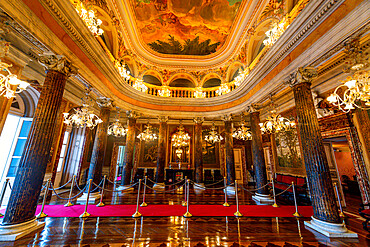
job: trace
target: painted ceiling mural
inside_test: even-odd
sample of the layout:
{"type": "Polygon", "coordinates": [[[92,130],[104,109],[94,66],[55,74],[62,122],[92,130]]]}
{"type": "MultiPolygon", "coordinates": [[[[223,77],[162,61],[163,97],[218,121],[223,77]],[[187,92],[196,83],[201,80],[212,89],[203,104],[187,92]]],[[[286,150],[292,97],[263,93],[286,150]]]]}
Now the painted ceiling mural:
{"type": "Polygon", "coordinates": [[[152,49],[157,52],[165,54],[188,55],[207,55],[215,52],[222,47],[228,36],[242,0],[130,0],[136,16],[137,26],[141,33],[143,41],[152,49]]]}

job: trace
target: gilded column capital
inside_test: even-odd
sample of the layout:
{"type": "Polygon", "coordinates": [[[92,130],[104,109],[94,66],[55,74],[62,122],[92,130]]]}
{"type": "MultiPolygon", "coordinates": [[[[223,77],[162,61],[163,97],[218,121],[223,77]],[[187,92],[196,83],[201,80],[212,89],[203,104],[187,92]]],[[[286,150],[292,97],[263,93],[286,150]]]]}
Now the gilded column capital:
{"type": "Polygon", "coordinates": [[[101,108],[110,108],[112,106],[112,102],[114,102],[109,98],[103,97],[99,97],[96,101],[97,105],[101,108]]]}
{"type": "Polygon", "coordinates": [[[198,123],[201,124],[204,122],[204,117],[194,117],[193,120],[197,125],[198,123]]]}
{"type": "Polygon", "coordinates": [[[261,104],[255,103],[250,104],[252,105],[247,106],[246,112],[249,113],[259,112],[262,108],[261,104]]]}
{"type": "Polygon", "coordinates": [[[166,123],[168,121],[169,117],[167,116],[158,116],[158,121],[161,123],[165,122],[166,123]]]}
{"type": "Polygon", "coordinates": [[[126,114],[128,118],[131,118],[136,119],[140,117],[140,114],[138,112],[131,110],[127,111],[126,110],[126,114]]]}
{"type": "Polygon", "coordinates": [[[299,67],[296,72],[295,72],[291,74],[290,75],[287,81],[283,83],[287,84],[291,87],[295,86],[295,85],[306,82],[307,83],[311,84],[312,80],[318,76],[318,73],[316,68],[312,67],[299,67]]]}
{"type": "Polygon", "coordinates": [[[39,63],[46,67],[46,70],[54,70],[62,73],[69,77],[70,76],[74,74],[77,74],[78,69],[68,60],[62,55],[42,55],[38,57],[38,59],[39,63]]]}
{"type": "Polygon", "coordinates": [[[232,121],[232,115],[230,114],[228,114],[223,116],[222,115],[221,120],[223,120],[224,122],[228,121],[232,121]]]}

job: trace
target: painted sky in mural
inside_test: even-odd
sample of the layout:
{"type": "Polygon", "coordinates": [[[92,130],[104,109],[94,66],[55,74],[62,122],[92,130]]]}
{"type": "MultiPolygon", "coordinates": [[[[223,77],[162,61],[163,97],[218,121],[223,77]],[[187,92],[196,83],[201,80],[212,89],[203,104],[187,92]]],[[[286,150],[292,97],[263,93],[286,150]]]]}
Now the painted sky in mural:
{"type": "Polygon", "coordinates": [[[220,49],[226,40],[242,0],[144,0],[130,0],[136,16],[137,26],[141,33],[143,41],[147,44],[154,50],[160,53],[173,54],[196,55],[205,55],[210,54],[220,49]]]}

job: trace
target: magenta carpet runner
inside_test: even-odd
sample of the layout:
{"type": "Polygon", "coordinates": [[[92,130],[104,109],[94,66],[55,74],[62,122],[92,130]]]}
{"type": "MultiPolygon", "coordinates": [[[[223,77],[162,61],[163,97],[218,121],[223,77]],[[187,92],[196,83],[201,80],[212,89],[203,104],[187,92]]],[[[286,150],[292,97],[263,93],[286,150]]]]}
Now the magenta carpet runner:
{"type": "MultiPolygon", "coordinates": [[[[292,217],[295,210],[295,206],[281,206],[277,208],[271,206],[261,205],[240,205],[239,210],[245,217],[292,217]]],[[[89,205],[87,210],[91,215],[91,217],[119,217],[132,216],[136,210],[136,205],[107,205],[103,207],[97,207],[94,205],[89,205]]],[[[189,212],[194,216],[233,216],[236,211],[236,206],[225,207],[221,205],[189,205],[189,212]]],[[[146,207],[139,207],[139,212],[144,216],[182,216],[186,211],[186,207],[179,205],[149,205],[146,207]]],[[[77,217],[84,212],[84,205],[76,205],[69,207],[65,207],[62,205],[46,205],[44,211],[49,217],[77,217]]],[[[310,217],[314,214],[311,206],[299,206],[298,209],[299,213],[306,217],[310,217]]],[[[37,208],[36,215],[40,212],[41,208],[40,204],[37,208]]],[[[0,211],[3,215],[6,209],[0,210],[0,211]]]]}

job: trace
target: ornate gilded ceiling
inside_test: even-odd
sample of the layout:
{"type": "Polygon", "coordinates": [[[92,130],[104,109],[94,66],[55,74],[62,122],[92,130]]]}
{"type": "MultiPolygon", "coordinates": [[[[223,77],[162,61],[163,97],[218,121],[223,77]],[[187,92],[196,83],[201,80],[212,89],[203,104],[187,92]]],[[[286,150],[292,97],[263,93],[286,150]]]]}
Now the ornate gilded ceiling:
{"type": "Polygon", "coordinates": [[[208,55],[220,49],[225,43],[227,37],[230,33],[234,20],[236,17],[242,0],[157,0],[153,1],[147,0],[129,0],[134,12],[136,25],[144,42],[152,49],[157,52],[164,54],[187,55],[208,55]]]}

